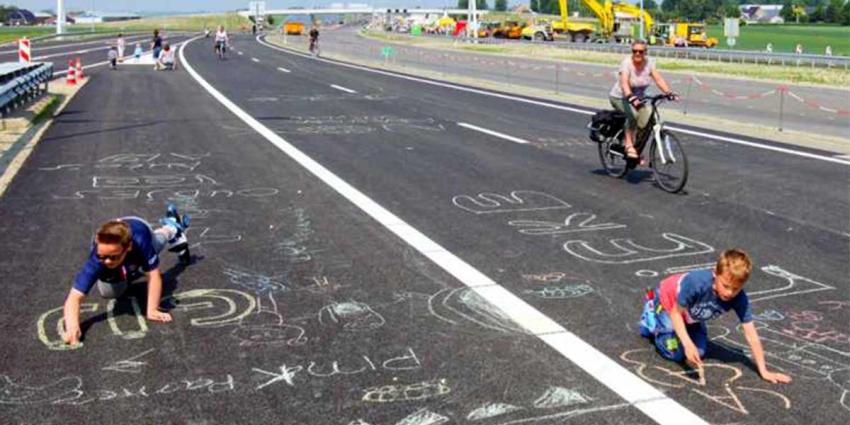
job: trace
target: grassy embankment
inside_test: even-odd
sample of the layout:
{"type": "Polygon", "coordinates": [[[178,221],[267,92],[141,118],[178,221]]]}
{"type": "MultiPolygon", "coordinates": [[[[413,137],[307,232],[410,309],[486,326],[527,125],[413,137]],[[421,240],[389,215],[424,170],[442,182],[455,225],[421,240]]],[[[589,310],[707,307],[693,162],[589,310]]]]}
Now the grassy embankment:
{"type": "MultiPolygon", "coordinates": [[[[845,88],[850,86],[850,73],[842,69],[831,69],[784,66],[770,66],[750,64],[736,64],[658,57],[657,62],[660,69],[700,74],[709,74],[781,82],[817,84],[845,88]]],[[[377,32],[369,32],[366,36],[377,39],[430,48],[451,49],[481,53],[538,59],[581,62],[615,66],[624,58],[622,54],[582,51],[558,48],[541,44],[532,45],[518,44],[475,45],[431,38],[420,38],[377,32]]]]}
{"type": "MultiPolygon", "coordinates": [[[[850,26],[822,25],[809,25],[784,24],[780,25],[746,25],[740,27],[740,36],[736,41],[735,49],[764,51],[768,43],[772,43],[774,52],[793,53],[798,43],[803,45],[804,53],[823,54],[826,46],[831,45],[834,55],[850,56],[850,26]]],[[[718,48],[727,48],[722,25],[709,26],[708,32],[710,36],[717,37],[720,42],[718,48]]]]}

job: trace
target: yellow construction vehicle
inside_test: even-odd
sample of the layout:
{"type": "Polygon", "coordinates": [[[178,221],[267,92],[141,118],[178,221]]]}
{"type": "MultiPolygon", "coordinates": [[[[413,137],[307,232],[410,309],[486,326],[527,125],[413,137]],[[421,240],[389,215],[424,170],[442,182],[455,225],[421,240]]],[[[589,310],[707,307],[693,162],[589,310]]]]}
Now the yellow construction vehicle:
{"type": "Polygon", "coordinates": [[[503,21],[501,25],[493,30],[492,36],[496,38],[519,39],[522,35],[522,31],[525,25],[517,21],[503,21]]]}
{"type": "Polygon", "coordinates": [[[626,15],[631,17],[635,20],[639,21],[641,16],[643,16],[644,33],[647,38],[651,34],[654,23],[652,16],[644,8],[643,12],[639,7],[629,3],[614,3],[612,6],[615,17],[615,27],[617,24],[617,15],[620,14],[626,15]]]}
{"type": "Polygon", "coordinates": [[[522,38],[537,41],[554,41],[554,32],[552,27],[552,23],[541,18],[540,20],[529,22],[529,24],[522,29],[521,34],[522,38]]]}
{"type": "MultiPolygon", "coordinates": [[[[555,21],[551,23],[551,28],[553,33],[562,37],[568,37],[571,41],[582,42],[590,40],[596,31],[595,25],[584,22],[568,22],[568,11],[567,0],[559,0],[560,21],[555,21]]],[[[602,6],[594,0],[583,0],[592,10],[596,6],[602,6]]],[[[600,13],[594,10],[599,18],[600,13]]],[[[607,0],[610,4],[610,0],[607,0]]]]}
{"type": "Polygon", "coordinates": [[[283,29],[285,34],[290,35],[303,35],[305,27],[303,23],[293,21],[289,21],[284,23],[283,29]]]}
{"type": "Polygon", "coordinates": [[[678,47],[698,47],[713,48],[718,44],[718,40],[713,37],[708,37],[703,23],[667,23],[658,25],[657,30],[658,38],[666,45],[678,47]]]}

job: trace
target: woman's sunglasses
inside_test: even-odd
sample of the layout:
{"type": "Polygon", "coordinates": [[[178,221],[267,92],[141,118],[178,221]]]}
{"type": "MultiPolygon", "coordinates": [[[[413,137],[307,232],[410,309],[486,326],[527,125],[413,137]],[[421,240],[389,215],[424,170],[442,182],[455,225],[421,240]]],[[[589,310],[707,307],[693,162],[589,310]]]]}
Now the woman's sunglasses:
{"type": "Polygon", "coordinates": [[[632,52],[633,54],[637,54],[642,55],[646,53],[646,50],[637,49],[633,49],[632,52]]]}

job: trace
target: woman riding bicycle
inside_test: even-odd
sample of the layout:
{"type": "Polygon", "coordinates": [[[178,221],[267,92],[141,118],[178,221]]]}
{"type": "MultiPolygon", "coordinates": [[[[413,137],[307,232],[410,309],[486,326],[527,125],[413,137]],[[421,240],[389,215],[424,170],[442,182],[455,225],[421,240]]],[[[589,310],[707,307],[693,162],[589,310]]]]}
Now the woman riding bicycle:
{"type": "Polygon", "coordinates": [[[634,146],[636,128],[645,128],[652,114],[651,108],[645,108],[642,100],[646,90],[653,81],[663,93],[675,100],[676,95],[671,91],[668,85],[656,68],[654,59],[647,57],[647,43],[643,40],[639,40],[632,43],[631,48],[632,52],[631,57],[624,58],[620,65],[617,81],[612,88],[609,94],[609,101],[615,109],[626,114],[627,118],[625,128],[625,146],[627,158],[638,159],[639,155],[634,146]]]}
{"type": "Polygon", "coordinates": [[[214,41],[214,45],[216,53],[221,57],[224,55],[229,39],[227,32],[224,30],[224,26],[220,25],[215,35],[214,41]]]}

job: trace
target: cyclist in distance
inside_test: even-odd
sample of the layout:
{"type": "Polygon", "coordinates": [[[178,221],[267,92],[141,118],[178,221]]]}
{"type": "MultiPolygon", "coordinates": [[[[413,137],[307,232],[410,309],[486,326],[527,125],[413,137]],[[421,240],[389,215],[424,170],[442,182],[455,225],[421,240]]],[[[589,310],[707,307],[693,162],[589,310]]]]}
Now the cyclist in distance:
{"type": "Polygon", "coordinates": [[[309,51],[314,54],[317,54],[318,50],[318,45],[319,31],[314,25],[309,32],[310,43],[309,47],[309,51]]]}
{"type": "Polygon", "coordinates": [[[627,157],[631,159],[636,159],[640,156],[634,146],[636,128],[642,129],[646,127],[652,113],[651,108],[644,108],[643,98],[648,87],[653,81],[663,93],[667,95],[670,100],[676,100],[677,96],[672,91],[667,83],[656,68],[655,59],[647,57],[647,43],[643,40],[637,40],[631,44],[631,56],[624,58],[619,67],[618,77],[609,94],[609,101],[615,109],[626,114],[625,137],[624,143],[627,157]]]}
{"type": "Polygon", "coordinates": [[[223,25],[220,25],[216,31],[214,40],[215,50],[219,58],[223,58],[229,41],[228,33],[225,30],[223,25]]]}

